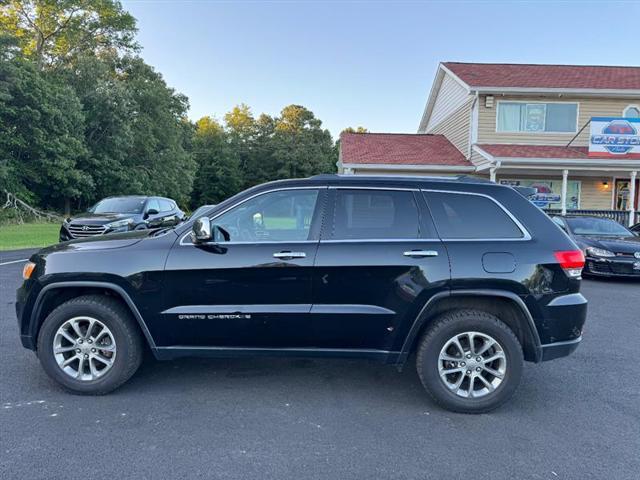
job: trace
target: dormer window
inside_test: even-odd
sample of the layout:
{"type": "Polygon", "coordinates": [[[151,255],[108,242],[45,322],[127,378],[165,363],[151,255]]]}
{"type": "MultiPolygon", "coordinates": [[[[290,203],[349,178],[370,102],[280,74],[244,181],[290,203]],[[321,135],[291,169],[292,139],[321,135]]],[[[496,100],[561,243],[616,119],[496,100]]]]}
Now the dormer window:
{"type": "Polygon", "coordinates": [[[628,118],[640,118],[640,106],[636,105],[629,105],[624,109],[623,113],[623,117],[628,118]]]}
{"type": "Polygon", "coordinates": [[[552,102],[554,103],[499,101],[497,112],[497,132],[549,133],[575,133],[577,129],[577,121],[578,103],[552,102]]]}

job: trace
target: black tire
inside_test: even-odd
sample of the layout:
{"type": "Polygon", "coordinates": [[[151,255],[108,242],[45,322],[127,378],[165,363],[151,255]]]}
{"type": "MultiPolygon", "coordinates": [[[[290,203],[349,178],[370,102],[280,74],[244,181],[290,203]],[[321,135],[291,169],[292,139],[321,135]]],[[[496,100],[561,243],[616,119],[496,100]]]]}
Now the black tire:
{"type": "Polygon", "coordinates": [[[428,328],[419,342],[416,362],[418,374],[425,388],[438,404],[448,410],[461,413],[485,413],[498,407],[508,400],[515,392],[520,382],[523,366],[523,354],[521,345],[512,330],[495,316],[481,310],[463,309],[444,313],[428,328]],[[438,366],[440,352],[447,342],[456,335],[470,331],[480,332],[487,335],[498,341],[504,351],[507,366],[504,378],[494,391],[478,398],[463,398],[448,388],[440,377],[438,366]]]}
{"type": "Polygon", "coordinates": [[[64,303],[52,311],[44,321],[38,336],[37,349],[38,357],[46,373],[54,380],[70,392],[85,395],[101,395],[111,392],[123,384],[136,372],[142,361],[144,352],[142,335],[130,312],[122,303],[115,299],[104,295],[88,295],[75,298],[64,303]],[[103,376],[93,380],[86,381],[75,379],[63,372],[56,361],[53,351],[53,341],[57,330],[66,321],[77,316],[87,316],[95,318],[104,324],[112,333],[115,340],[117,350],[112,367],[103,376]]]}

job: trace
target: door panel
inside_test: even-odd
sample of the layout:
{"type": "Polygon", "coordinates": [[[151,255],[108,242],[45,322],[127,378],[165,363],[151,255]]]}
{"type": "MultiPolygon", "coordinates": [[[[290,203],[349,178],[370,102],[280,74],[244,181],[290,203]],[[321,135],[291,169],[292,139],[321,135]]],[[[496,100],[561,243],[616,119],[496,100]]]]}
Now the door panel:
{"type": "Polygon", "coordinates": [[[167,327],[165,337],[156,341],[160,345],[262,347],[279,347],[299,343],[301,337],[306,337],[304,326],[311,308],[311,283],[313,263],[317,248],[317,241],[303,243],[225,244],[205,246],[176,246],[171,252],[166,265],[167,285],[163,317],[167,327]],[[305,254],[304,258],[274,258],[273,254],[288,250],[305,254]]]}
{"type": "Polygon", "coordinates": [[[442,243],[436,236],[423,199],[412,191],[361,189],[332,189],[328,204],[327,219],[318,251],[313,280],[313,309],[311,313],[316,347],[398,351],[420,309],[432,295],[448,288],[450,276],[447,252],[442,243]]]}
{"type": "Polygon", "coordinates": [[[399,351],[403,341],[420,309],[432,295],[446,289],[449,279],[449,267],[446,249],[439,240],[415,240],[411,241],[349,242],[321,242],[318,252],[314,276],[314,303],[312,313],[315,336],[315,347],[376,349],[391,351],[399,351]],[[437,253],[437,256],[421,257],[410,257],[403,254],[412,250],[424,250],[437,253]]]}
{"type": "Polygon", "coordinates": [[[213,218],[211,223],[229,233],[229,241],[194,246],[187,236],[171,250],[166,267],[166,291],[163,315],[168,326],[165,337],[156,342],[163,346],[176,345],[205,347],[276,348],[305,346],[309,344],[311,332],[309,322],[312,300],[312,277],[324,202],[324,190],[303,188],[265,192],[242,202],[213,218]]]}

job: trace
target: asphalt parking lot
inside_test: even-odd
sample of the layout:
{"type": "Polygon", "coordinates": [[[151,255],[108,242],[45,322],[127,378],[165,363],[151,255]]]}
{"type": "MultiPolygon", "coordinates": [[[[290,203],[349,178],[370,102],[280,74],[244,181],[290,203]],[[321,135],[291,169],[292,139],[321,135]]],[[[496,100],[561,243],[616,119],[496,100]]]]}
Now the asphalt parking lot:
{"type": "MultiPolygon", "coordinates": [[[[21,262],[0,266],[0,479],[150,478],[291,479],[333,478],[338,479],[485,479],[638,479],[640,462],[640,282],[585,280],[582,289],[590,304],[584,342],[573,356],[539,365],[527,364],[519,391],[510,403],[494,413],[475,416],[453,414],[439,409],[423,391],[413,367],[398,373],[394,368],[366,361],[273,359],[148,361],[124,387],[105,397],[78,397],[63,392],[45,375],[33,353],[20,347],[14,310],[14,293],[20,282],[21,262]]],[[[3,252],[0,263],[20,259],[3,252]]]]}

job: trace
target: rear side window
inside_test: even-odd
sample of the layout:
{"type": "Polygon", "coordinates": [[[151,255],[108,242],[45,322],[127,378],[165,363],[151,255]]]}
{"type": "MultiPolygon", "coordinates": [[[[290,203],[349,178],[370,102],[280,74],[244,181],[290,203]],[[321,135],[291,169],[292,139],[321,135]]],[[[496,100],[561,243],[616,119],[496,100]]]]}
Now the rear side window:
{"type": "Polygon", "coordinates": [[[334,240],[353,239],[411,239],[420,237],[420,226],[418,210],[412,191],[356,190],[338,189],[336,193],[335,209],[329,238],[334,240]]]}
{"type": "Polygon", "coordinates": [[[522,231],[504,210],[492,200],[484,196],[452,193],[425,192],[425,196],[441,238],[446,239],[516,239],[524,236],[522,231]]]}

